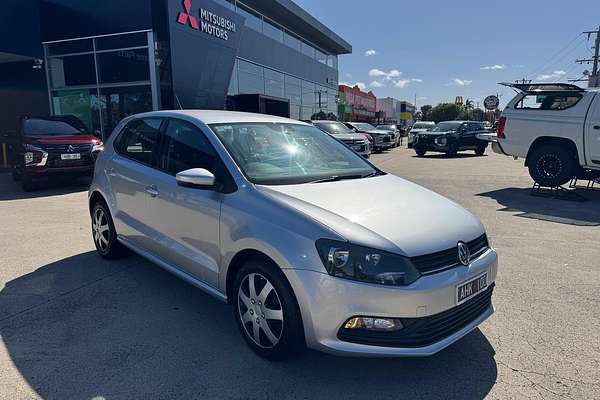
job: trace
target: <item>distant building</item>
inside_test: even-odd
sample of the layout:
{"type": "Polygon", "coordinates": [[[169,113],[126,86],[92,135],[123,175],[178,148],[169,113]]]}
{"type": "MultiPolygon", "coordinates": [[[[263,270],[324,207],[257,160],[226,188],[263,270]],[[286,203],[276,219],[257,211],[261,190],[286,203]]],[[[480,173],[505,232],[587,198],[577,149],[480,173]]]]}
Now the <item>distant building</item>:
{"type": "Polygon", "coordinates": [[[400,111],[400,124],[403,126],[410,126],[413,124],[414,118],[416,112],[416,108],[413,104],[406,101],[399,101],[400,111]]]}
{"type": "Polygon", "coordinates": [[[346,116],[345,120],[356,121],[371,121],[375,119],[376,107],[377,98],[375,96],[371,91],[367,92],[362,91],[358,86],[351,87],[346,85],[339,85],[340,96],[344,96],[345,110],[351,112],[346,116]],[[347,118],[348,115],[351,118],[347,118]]]}
{"type": "Polygon", "coordinates": [[[376,108],[377,112],[381,113],[381,122],[390,123],[398,123],[400,120],[400,101],[394,98],[390,97],[384,98],[377,98],[377,104],[376,108]]]}

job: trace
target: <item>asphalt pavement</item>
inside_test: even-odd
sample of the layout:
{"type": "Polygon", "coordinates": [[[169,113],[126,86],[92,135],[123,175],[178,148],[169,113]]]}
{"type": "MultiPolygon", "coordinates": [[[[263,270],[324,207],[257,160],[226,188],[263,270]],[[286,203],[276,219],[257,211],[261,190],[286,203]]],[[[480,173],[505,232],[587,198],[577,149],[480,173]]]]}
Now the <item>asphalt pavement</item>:
{"type": "Polygon", "coordinates": [[[415,359],[357,359],[336,357],[311,351],[286,362],[271,363],[256,357],[244,343],[227,306],[135,255],[115,262],[106,262],[94,253],[84,186],[68,184],[24,194],[7,174],[0,174],[0,399],[278,399],[564,399],[600,399],[600,192],[579,191],[591,201],[580,203],[529,196],[532,183],[522,162],[488,152],[485,157],[466,155],[453,159],[435,155],[417,158],[411,150],[403,148],[372,156],[372,161],[382,169],[421,184],[456,201],[481,219],[501,260],[494,301],[498,312],[477,330],[434,357],[415,359]]]}

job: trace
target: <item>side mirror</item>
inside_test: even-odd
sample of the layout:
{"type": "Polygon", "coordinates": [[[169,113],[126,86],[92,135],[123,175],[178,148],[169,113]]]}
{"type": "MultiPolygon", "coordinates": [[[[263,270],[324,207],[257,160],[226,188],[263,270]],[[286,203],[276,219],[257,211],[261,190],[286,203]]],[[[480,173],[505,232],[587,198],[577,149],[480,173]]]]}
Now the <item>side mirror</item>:
{"type": "Polygon", "coordinates": [[[186,170],[181,172],[176,175],[176,181],[179,186],[195,188],[202,188],[207,189],[215,186],[215,175],[206,169],[197,168],[186,170]]]}

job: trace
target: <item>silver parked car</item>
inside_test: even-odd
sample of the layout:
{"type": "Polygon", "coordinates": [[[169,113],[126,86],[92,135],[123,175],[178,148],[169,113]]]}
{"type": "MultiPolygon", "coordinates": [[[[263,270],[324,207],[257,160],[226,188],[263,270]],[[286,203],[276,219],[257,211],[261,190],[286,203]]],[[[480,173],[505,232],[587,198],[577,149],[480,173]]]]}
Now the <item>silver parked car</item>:
{"type": "Polygon", "coordinates": [[[371,154],[371,146],[367,134],[355,133],[342,123],[337,121],[320,120],[310,121],[315,126],[325,132],[344,143],[356,152],[365,158],[369,158],[371,154]]]}
{"type": "Polygon", "coordinates": [[[336,354],[380,356],[422,356],[434,354],[466,335],[494,313],[491,297],[497,273],[497,254],[489,245],[483,225],[471,214],[448,199],[401,178],[384,173],[344,145],[312,125],[280,117],[221,111],[177,111],[148,113],[127,118],[118,125],[96,163],[94,180],[88,193],[93,237],[99,255],[109,259],[123,255],[128,248],[217,298],[232,305],[234,317],[246,342],[258,354],[272,360],[284,358],[306,347],[336,354]]]}

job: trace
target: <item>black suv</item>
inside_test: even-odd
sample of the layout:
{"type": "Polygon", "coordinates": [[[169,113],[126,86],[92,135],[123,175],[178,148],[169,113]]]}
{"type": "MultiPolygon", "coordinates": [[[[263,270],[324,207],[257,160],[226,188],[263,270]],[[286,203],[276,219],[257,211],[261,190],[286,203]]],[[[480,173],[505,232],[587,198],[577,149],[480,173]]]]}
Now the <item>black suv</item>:
{"type": "Polygon", "coordinates": [[[482,122],[474,121],[448,121],[441,122],[431,131],[416,133],[413,139],[413,146],[415,151],[418,156],[424,156],[428,151],[445,153],[450,157],[456,156],[459,151],[468,150],[473,150],[477,156],[483,156],[488,145],[488,141],[477,138],[477,135],[488,132],[482,122]]]}

